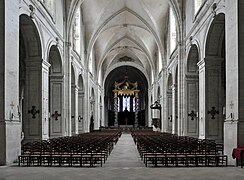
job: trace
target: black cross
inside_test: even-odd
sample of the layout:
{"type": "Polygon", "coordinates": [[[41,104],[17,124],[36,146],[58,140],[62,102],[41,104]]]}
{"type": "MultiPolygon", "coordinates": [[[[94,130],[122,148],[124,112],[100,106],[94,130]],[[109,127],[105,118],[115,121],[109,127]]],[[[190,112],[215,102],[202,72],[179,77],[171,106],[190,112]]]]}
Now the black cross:
{"type": "Polygon", "coordinates": [[[212,115],[211,119],[215,119],[215,115],[220,113],[218,112],[220,111],[216,111],[215,106],[214,108],[213,106],[211,111],[207,111],[209,112],[207,113],[212,115]]]}
{"type": "Polygon", "coordinates": [[[187,115],[191,117],[191,120],[194,120],[194,117],[196,117],[196,115],[192,109],[191,113],[190,113],[187,115]]]}
{"type": "Polygon", "coordinates": [[[233,108],[234,104],[231,100],[231,104],[230,102],[231,110],[233,108]]]}
{"type": "Polygon", "coordinates": [[[31,110],[28,110],[28,113],[32,114],[32,118],[36,118],[36,114],[40,112],[39,110],[36,110],[35,105],[34,107],[33,105],[31,110]]]}
{"type": "Polygon", "coordinates": [[[58,117],[62,115],[57,112],[59,111],[55,111],[54,115],[53,113],[52,116],[53,118],[54,116],[55,120],[58,120],[58,117]]]}

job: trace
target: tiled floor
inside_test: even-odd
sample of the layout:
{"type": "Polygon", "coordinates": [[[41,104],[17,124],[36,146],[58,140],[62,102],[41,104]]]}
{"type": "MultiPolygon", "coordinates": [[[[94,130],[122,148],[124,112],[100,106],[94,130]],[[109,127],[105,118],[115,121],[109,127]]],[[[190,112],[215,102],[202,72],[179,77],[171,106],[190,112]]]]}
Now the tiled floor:
{"type": "Polygon", "coordinates": [[[146,168],[139,158],[138,151],[137,153],[136,147],[130,134],[123,134],[114,149],[103,167],[88,168],[72,167],[18,167],[17,165],[1,166],[0,169],[0,180],[57,180],[69,180],[73,179],[86,180],[135,180],[143,180],[147,179],[154,180],[173,180],[177,179],[182,180],[207,180],[211,179],[216,180],[244,180],[244,170],[239,167],[184,167],[178,168],[172,167],[167,168],[163,167],[159,168],[154,168],[150,167],[146,168]]]}

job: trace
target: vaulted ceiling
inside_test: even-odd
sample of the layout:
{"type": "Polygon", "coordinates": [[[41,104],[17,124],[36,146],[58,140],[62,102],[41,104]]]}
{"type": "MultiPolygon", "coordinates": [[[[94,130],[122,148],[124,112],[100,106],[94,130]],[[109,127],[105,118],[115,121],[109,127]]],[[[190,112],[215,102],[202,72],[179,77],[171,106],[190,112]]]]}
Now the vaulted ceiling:
{"type": "Polygon", "coordinates": [[[165,41],[167,38],[168,12],[170,6],[174,0],[73,0],[71,4],[81,7],[83,24],[84,24],[85,33],[84,35],[88,58],[93,50],[96,62],[96,68],[97,74],[101,71],[104,76],[109,70],[113,66],[118,63],[126,65],[130,64],[135,67],[139,67],[145,70],[147,76],[151,77],[151,72],[155,73],[159,52],[164,59],[165,51],[165,41]]]}

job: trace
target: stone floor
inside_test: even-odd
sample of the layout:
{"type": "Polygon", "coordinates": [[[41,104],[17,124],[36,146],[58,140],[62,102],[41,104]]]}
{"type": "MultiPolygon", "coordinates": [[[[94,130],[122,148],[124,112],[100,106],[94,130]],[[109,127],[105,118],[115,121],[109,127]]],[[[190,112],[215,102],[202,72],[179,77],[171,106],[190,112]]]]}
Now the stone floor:
{"type": "Polygon", "coordinates": [[[171,167],[167,168],[163,167],[159,168],[154,168],[150,167],[146,168],[139,158],[139,156],[130,134],[123,134],[103,167],[88,168],[72,167],[19,167],[15,164],[7,166],[0,166],[0,180],[68,180],[72,179],[77,180],[116,180],[143,180],[147,179],[154,180],[173,180],[177,179],[182,180],[230,180],[244,180],[244,170],[239,167],[190,167],[183,167],[179,168],[171,167]]]}

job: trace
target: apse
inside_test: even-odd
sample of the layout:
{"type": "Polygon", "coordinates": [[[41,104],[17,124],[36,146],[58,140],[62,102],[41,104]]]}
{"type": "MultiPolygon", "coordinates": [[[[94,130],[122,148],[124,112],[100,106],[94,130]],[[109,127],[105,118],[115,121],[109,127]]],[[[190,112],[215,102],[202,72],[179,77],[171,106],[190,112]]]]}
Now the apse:
{"type": "Polygon", "coordinates": [[[148,125],[148,119],[147,115],[148,109],[148,83],[146,78],[142,72],[136,68],[131,66],[121,66],[111,71],[105,81],[105,95],[104,99],[105,105],[105,113],[107,121],[104,126],[112,126],[116,127],[117,126],[124,127],[122,126],[139,127],[143,127],[148,125]]]}

